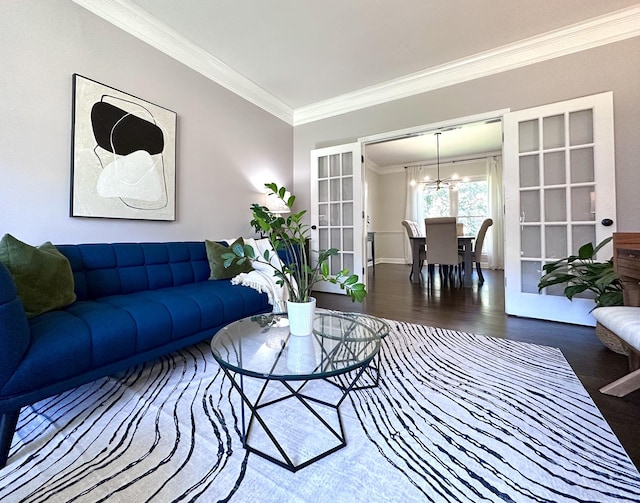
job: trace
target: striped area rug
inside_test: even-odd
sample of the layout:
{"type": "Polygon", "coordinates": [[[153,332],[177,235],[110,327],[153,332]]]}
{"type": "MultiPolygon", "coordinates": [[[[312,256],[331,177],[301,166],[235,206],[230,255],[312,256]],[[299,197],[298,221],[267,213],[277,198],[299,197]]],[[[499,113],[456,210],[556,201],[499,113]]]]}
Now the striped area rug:
{"type": "MultiPolygon", "coordinates": [[[[383,344],[379,387],[351,392],[341,407],[348,446],[294,474],[243,450],[239,438],[239,398],[213,359],[207,343],[193,346],[119,375],[98,381],[23,409],[8,466],[0,471],[0,502],[171,502],[175,501],[288,502],[510,502],[640,501],[640,475],[558,349],[459,332],[390,321],[392,331],[383,344]]],[[[325,441],[296,416],[296,411],[287,409],[281,427],[297,431],[301,444],[325,441]]]]}

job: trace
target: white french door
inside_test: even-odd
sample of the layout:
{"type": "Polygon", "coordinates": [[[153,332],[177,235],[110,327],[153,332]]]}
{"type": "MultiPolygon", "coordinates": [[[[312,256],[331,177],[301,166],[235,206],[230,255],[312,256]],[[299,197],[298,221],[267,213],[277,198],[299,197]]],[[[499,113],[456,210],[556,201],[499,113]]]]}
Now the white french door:
{"type": "MultiPolygon", "coordinates": [[[[538,284],[544,264],[577,253],[580,246],[589,242],[595,245],[616,231],[615,178],[612,92],[595,95],[506,114],[504,118],[505,254],[505,309],[507,314],[586,325],[596,324],[589,312],[595,306],[590,298],[575,298],[571,302],[563,296],[563,287],[548,288],[538,293],[538,284]]],[[[598,260],[608,260],[612,254],[612,247],[607,247],[600,252],[598,260]]]]}
{"type": "MultiPolygon", "coordinates": [[[[311,260],[315,263],[318,254],[313,251],[335,248],[341,252],[337,255],[330,258],[330,273],[335,274],[346,268],[352,273],[358,274],[360,281],[366,284],[366,276],[363,264],[364,251],[362,177],[361,158],[361,146],[359,142],[351,144],[325,148],[311,151],[311,193],[310,216],[312,229],[310,247],[311,251],[311,260]]],[[[327,282],[321,282],[316,285],[316,290],[327,292],[345,294],[344,290],[327,282]]]]}

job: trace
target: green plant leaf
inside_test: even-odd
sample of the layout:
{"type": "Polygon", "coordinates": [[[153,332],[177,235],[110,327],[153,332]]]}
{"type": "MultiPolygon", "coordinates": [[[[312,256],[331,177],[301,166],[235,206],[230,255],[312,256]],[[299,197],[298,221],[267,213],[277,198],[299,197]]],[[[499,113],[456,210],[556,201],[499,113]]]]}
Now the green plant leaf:
{"type": "Polygon", "coordinates": [[[594,252],[594,256],[598,253],[600,249],[607,245],[613,238],[613,236],[610,236],[599,243],[595,248],[593,254],[594,252]]]}
{"type": "Polygon", "coordinates": [[[271,182],[272,183],[265,183],[265,185],[264,186],[269,189],[274,193],[277,193],[278,189],[277,185],[275,183],[271,182]]]}
{"type": "Polygon", "coordinates": [[[553,285],[566,283],[574,279],[575,276],[568,274],[549,274],[551,275],[546,275],[541,278],[538,285],[539,290],[553,285]]]}
{"type": "Polygon", "coordinates": [[[601,306],[619,306],[623,305],[623,295],[622,291],[613,291],[611,292],[606,292],[600,295],[598,305],[601,306]]]}
{"type": "Polygon", "coordinates": [[[242,244],[238,243],[234,243],[232,247],[231,248],[232,251],[236,256],[241,257],[245,256],[245,249],[242,244]]]}
{"type": "Polygon", "coordinates": [[[252,246],[248,245],[245,244],[244,249],[243,247],[244,255],[246,256],[253,260],[254,258],[255,260],[255,251],[252,246]]]}
{"type": "Polygon", "coordinates": [[[594,248],[592,243],[586,243],[579,248],[578,254],[579,258],[584,259],[591,259],[594,255],[594,248]]]}
{"type": "Polygon", "coordinates": [[[345,284],[352,286],[356,286],[354,285],[357,284],[359,278],[357,275],[353,274],[346,279],[345,284]]]}
{"type": "Polygon", "coordinates": [[[564,293],[567,298],[571,300],[574,296],[587,290],[588,290],[589,286],[589,285],[582,284],[580,285],[570,285],[565,288],[564,293]]]}

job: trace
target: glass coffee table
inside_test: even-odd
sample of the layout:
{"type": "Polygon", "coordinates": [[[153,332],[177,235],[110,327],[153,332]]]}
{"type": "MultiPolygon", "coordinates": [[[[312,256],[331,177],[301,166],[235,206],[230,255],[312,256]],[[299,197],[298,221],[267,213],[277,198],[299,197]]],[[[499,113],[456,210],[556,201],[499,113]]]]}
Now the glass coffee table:
{"type": "Polygon", "coordinates": [[[212,339],[211,346],[214,357],[242,399],[241,412],[242,443],[245,449],[294,472],[344,447],[346,442],[340,411],[340,405],[367,369],[375,368],[382,338],[388,334],[388,325],[382,320],[366,315],[318,310],[315,317],[313,333],[307,336],[290,336],[287,315],[261,315],[245,318],[222,328],[212,339]],[[244,414],[249,409],[248,419],[244,414]]]}

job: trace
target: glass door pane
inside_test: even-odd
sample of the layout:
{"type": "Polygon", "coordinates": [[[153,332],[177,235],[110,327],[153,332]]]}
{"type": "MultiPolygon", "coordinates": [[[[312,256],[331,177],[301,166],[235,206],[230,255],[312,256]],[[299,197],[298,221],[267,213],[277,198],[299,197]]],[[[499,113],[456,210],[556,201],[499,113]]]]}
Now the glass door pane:
{"type": "MultiPolygon", "coordinates": [[[[312,171],[316,176],[312,177],[311,205],[312,233],[311,243],[312,261],[317,259],[317,251],[335,248],[340,252],[329,260],[330,273],[334,275],[345,269],[360,276],[360,281],[365,281],[363,264],[364,243],[362,218],[357,217],[362,211],[362,195],[361,171],[355,162],[360,160],[360,143],[315,150],[311,154],[312,171]]],[[[338,293],[346,293],[337,286],[326,283],[317,284],[317,290],[338,293]]]]}
{"type": "MultiPolygon", "coordinates": [[[[532,268],[536,264],[541,264],[567,256],[582,244],[572,242],[576,238],[594,235],[595,219],[593,164],[591,141],[592,114],[582,111],[544,116],[539,120],[527,120],[519,124],[519,132],[526,136],[519,141],[521,221],[522,291],[530,293],[533,289],[531,283],[535,278],[532,268]],[[573,225],[579,225],[579,232],[574,232],[573,225]],[[534,185],[539,185],[540,190],[530,190],[534,185]]],[[[551,291],[549,295],[562,295],[562,291],[551,291]]],[[[541,274],[538,270],[538,280],[541,274]]]]}

